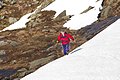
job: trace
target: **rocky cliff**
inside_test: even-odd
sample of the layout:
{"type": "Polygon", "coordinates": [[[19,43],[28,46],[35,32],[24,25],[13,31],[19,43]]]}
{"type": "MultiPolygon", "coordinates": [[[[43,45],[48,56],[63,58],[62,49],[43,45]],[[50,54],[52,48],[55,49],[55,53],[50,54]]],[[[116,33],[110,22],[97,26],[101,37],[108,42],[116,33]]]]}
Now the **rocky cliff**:
{"type": "Polygon", "coordinates": [[[102,3],[103,9],[101,11],[100,16],[100,20],[103,20],[110,17],[116,16],[120,16],[120,0],[103,0],[103,5],[102,3]]]}

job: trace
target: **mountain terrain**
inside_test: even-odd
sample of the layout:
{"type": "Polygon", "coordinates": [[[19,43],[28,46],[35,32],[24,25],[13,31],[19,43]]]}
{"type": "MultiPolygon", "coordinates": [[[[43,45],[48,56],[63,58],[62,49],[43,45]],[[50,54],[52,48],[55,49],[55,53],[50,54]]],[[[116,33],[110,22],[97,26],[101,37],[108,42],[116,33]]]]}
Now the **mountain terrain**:
{"type": "Polygon", "coordinates": [[[42,67],[41,67],[34,72],[28,75],[27,75],[21,79],[20,80],[57,80],[120,80],[119,74],[120,70],[120,54],[119,50],[120,46],[119,42],[120,40],[120,30],[119,32],[120,26],[119,28],[120,19],[119,19],[116,21],[104,30],[102,31],[91,39],[75,49],[67,55],[49,63],[42,67]]]}
{"type": "Polygon", "coordinates": [[[54,17],[56,12],[51,10],[49,11],[41,11],[42,9],[54,1],[55,0],[4,0],[0,0],[0,30],[1,30],[14,23],[19,20],[22,16],[28,13],[32,12],[36,9],[38,5],[42,5],[41,6],[36,13],[30,16],[31,20],[25,24],[28,26],[25,28],[14,30],[9,31],[9,30],[1,32],[0,33],[0,70],[8,70],[7,75],[0,74],[0,76],[1,80],[11,80],[15,79],[20,78],[34,71],[38,68],[50,62],[63,56],[62,51],[61,53],[60,43],[57,43],[57,37],[60,32],[61,29],[66,29],[66,31],[72,34],[75,39],[75,41],[71,43],[71,50],[72,50],[89,40],[97,34],[103,30],[118,19],[120,18],[120,0],[103,0],[102,4],[103,8],[98,16],[98,20],[93,23],[82,28],[78,30],[71,30],[68,28],[63,27],[63,24],[70,20],[70,16],[66,15],[65,11],[56,17],[58,18],[52,18],[54,17]]]}

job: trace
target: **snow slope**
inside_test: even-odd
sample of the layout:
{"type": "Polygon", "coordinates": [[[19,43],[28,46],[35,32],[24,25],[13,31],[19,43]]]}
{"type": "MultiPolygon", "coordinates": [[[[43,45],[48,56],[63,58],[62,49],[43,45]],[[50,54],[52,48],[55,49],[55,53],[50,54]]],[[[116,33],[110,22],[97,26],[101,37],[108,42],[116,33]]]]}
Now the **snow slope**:
{"type": "Polygon", "coordinates": [[[96,6],[99,7],[101,6],[97,6],[101,3],[97,4],[96,5],[97,1],[96,3],[97,0],[90,0],[92,1],[84,0],[80,0],[82,1],[76,0],[57,0],[55,1],[51,4],[42,10],[52,10],[56,11],[56,13],[55,17],[59,15],[62,11],[66,10],[68,16],[69,15],[74,15],[79,14],[90,6],[94,6],[92,7],[96,6]]]}
{"type": "Polygon", "coordinates": [[[42,10],[52,10],[56,11],[56,13],[55,17],[59,15],[62,11],[66,10],[66,14],[69,15],[76,15],[72,17],[70,21],[68,21],[65,25],[64,23],[64,27],[67,27],[71,29],[80,29],[80,28],[85,26],[88,25],[89,25],[98,19],[97,17],[100,12],[99,9],[103,8],[101,6],[103,0],[98,0],[100,1],[94,0],[89,0],[91,1],[85,0],[57,0],[42,10]],[[94,8],[86,13],[82,14],[79,14],[88,8],[90,6],[94,7],[94,8]]]}
{"type": "Polygon", "coordinates": [[[65,56],[50,63],[44,66],[33,73],[32,73],[21,79],[22,80],[120,80],[120,30],[120,19],[118,20],[103,31],[87,42],[81,46],[77,48],[73,51],[74,53],[67,56],[65,56]]]}
{"type": "MultiPolygon", "coordinates": [[[[93,7],[94,7],[94,8],[87,12],[82,14],[77,14],[71,18],[72,19],[63,25],[64,27],[68,27],[68,28],[76,30],[81,28],[82,27],[86,27],[84,26],[89,25],[95,21],[99,19],[97,18],[99,13],[100,13],[99,9],[102,9],[101,5],[103,0],[101,0],[97,2],[94,0],[96,2],[92,2],[95,4],[91,5],[88,5],[93,7]]],[[[78,8],[81,7],[80,5],[78,8]]],[[[85,1],[86,0],[84,0],[84,1],[85,1]]],[[[91,0],[91,1],[92,1],[93,0],[91,0]]],[[[88,2],[89,2],[89,1],[88,0],[88,2]]],[[[82,3],[81,2],[81,4],[82,4],[82,3]]],[[[88,7],[87,6],[87,8],[88,8],[88,7]]],[[[80,13],[81,13],[81,12],[80,11],[80,13]]]]}
{"type": "MultiPolygon", "coordinates": [[[[100,1],[94,0],[89,1],[87,0],[57,0],[55,1],[41,11],[48,10],[52,10],[56,11],[56,13],[55,17],[63,11],[66,10],[68,16],[69,15],[76,15],[72,17],[70,21],[68,21],[65,25],[64,23],[64,27],[67,27],[71,29],[80,29],[80,28],[90,24],[97,20],[97,17],[100,11],[99,10],[101,7],[102,9],[101,4],[103,0],[98,0],[100,1]],[[88,8],[90,6],[94,7],[94,8],[86,13],[82,14],[79,14],[88,8]]],[[[30,13],[27,14],[22,17],[21,18],[21,19],[13,24],[2,30],[2,31],[11,30],[23,28],[27,27],[26,26],[25,24],[31,19],[28,19],[29,16],[35,13],[35,11],[37,11],[37,10],[41,5],[37,7],[37,8],[34,12],[30,13]]]]}

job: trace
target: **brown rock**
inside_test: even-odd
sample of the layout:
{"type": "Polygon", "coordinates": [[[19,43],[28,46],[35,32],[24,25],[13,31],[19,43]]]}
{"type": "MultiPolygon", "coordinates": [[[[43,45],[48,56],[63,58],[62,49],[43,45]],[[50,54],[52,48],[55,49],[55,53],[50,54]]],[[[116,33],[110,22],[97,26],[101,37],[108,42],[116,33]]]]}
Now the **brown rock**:
{"type": "Polygon", "coordinates": [[[65,10],[59,14],[55,19],[56,20],[61,20],[62,17],[66,16],[66,10],[65,10]]]}
{"type": "Polygon", "coordinates": [[[40,58],[42,59],[35,60],[29,63],[30,65],[30,69],[34,69],[35,68],[38,66],[46,64],[51,61],[53,61],[55,56],[53,55],[50,56],[45,58],[40,58]]]}
{"type": "Polygon", "coordinates": [[[103,5],[102,3],[103,8],[101,12],[100,17],[100,18],[98,19],[103,20],[109,17],[115,16],[117,16],[115,15],[120,16],[120,0],[103,0],[103,5]]]}

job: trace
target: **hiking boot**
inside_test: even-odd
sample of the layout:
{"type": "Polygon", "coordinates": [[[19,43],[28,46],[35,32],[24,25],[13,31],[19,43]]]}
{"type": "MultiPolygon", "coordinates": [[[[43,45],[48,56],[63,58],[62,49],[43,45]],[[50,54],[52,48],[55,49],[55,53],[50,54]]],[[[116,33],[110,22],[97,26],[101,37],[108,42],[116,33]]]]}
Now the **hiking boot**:
{"type": "Polygon", "coordinates": [[[67,51],[65,54],[64,52],[64,55],[68,55],[67,51]]]}
{"type": "Polygon", "coordinates": [[[67,51],[66,55],[70,54],[68,53],[67,51]]]}

